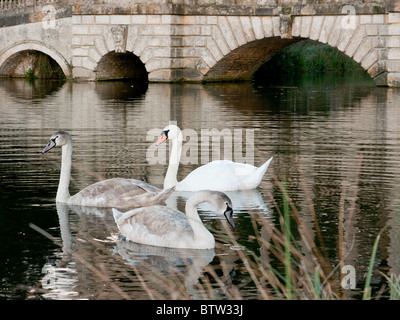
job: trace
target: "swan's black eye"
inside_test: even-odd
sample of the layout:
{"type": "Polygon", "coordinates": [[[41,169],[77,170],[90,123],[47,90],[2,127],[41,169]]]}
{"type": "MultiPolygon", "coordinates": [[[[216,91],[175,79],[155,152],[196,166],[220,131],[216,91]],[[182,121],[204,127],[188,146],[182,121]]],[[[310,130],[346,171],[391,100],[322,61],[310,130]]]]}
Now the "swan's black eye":
{"type": "Polygon", "coordinates": [[[168,139],[168,134],[170,130],[164,130],[163,132],[162,130],[162,135],[165,134],[165,135],[168,139]]]}

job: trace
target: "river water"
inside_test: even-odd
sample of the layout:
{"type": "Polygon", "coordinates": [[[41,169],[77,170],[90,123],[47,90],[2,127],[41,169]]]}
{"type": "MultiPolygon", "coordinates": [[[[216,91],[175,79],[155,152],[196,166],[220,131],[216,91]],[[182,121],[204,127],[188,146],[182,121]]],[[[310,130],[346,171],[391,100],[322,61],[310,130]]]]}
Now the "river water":
{"type": "MultiPolygon", "coordinates": [[[[387,298],[389,293],[385,275],[400,274],[400,183],[400,89],[376,87],[366,75],[355,73],[341,76],[333,75],[301,76],[277,80],[273,83],[259,82],[224,84],[144,84],[125,82],[74,83],[7,80],[0,80],[0,299],[138,299],[219,298],[229,297],[223,289],[224,285],[237,288],[237,297],[260,300],[262,296],[239,256],[242,245],[262,257],[272,257],[272,252],[260,247],[253,229],[255,215],[273,225],[278,225],[283,203],[280,182],[284,184],[293,204],[312,237],[320,247],[324,247],[333,267],[340,273],[339,261],[354,268],[355,289],[346,290],[347,298],[361,298],[374,242],[380,231],[384,229],[378,245],[371,282],[373,296],[387,298]],[[231,232],[235,240],[227,238],[222,220],[207,206],[201,206],[200,213],[205,225],[216,232],[216,251],[182,252],[178,250],[146,247],[127,242],[122,239],[109,212],[66,207],[55,203],[60,167],[60,148],[43,155],[41,151],[52,134],[59,129],[68,130],[74,139],[73,165],[70,189],[72,194],[101,179],[116,177],[137,178],[161,188],[168,162],[152,163],[149,155],[157,135],[171,120],[196,135],[200,144],[203,130],[213,129],[243,136],[242,154],[257,167],[272,156],[273,160],[259,187],[255,191],[229,194],[233,200],[236,229],[231,232]],[[31,226],[36,226],[51,235],[51,240],[31,226]],[[340,253],[343,237],[348,239],[346,249],[340,253]],[[246,149],[246,136],[253,147],[246,149]]],[[[209,146],[199,145],[198,155],[180,166],[178,181],[205,161],[209,146]]],[[[294,239],[304,256],[310,254],[293,217],[291,224],[294,239]]],[[[174,193],[166,204],[183,210],[188,194],[174,193]]]]}

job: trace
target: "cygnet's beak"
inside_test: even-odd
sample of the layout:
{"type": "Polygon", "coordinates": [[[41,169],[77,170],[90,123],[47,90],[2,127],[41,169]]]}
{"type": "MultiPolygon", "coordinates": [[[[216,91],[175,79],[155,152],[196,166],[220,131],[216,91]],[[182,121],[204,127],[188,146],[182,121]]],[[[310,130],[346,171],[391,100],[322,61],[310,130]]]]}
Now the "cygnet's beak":
{"type": "Polygon", "coordinates": [[[50,139],[48,143],[44,149],[42,150],[42,154],[46,153],[47,152],[56,146],[56,144],[54,140],[50,139]]]}
{"type": "Polygon", "coordinates": [[[227,206],[227,208],[224,213],[224,215],[227,220],[233,229],[235,229],[235,224],[233,218],[233,211],[231,207],[227,206]]]}

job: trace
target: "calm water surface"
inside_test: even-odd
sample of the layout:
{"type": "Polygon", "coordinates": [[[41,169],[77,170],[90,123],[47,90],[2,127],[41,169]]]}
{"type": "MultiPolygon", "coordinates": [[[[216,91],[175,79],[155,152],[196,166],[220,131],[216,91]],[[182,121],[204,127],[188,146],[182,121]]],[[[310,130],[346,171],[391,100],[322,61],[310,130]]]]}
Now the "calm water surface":
{"type": "MultiPolygon", "coordinates": [[[[311,78],[285,79],[278,83],[202,84],[180,85],[109,82],[101,83],[73,83],[37,82],[30,84],[23,80],[1,80],[0,88],[0,299],[118,299],[129,297],[134,299],[173,298],[167,287],[157,284],[157,276],[179,271],[185,276],[187,297],[202,298],[202,292],[196,284],[199,276],[209,265],[213,266],[222,283],[235,283],[244,299],[260,299],[237,254],[237,249],[224,235],[222,222],[208,206],[202,206],[200,211],[206,226],[220,231],[215,251],[181,252],[177,250],[140,246],[122,240],[109,211],[84,210],[55,204],[60,165],[60,148],[44,155],[40,153],[55,130],[64,129],[72,134],[74,142],[71,194],[100,179],[116,177],[137,178],[161,188],[168,164],[149,164],[145,154],[156,138],[149,133],[157,133],[171,121],[176,121],[181,128],[189,128],[200,134],[202,129],[254,130],[254,164],[259,165],[274,155],[274,160],[258,189],[251,192],[230,194],[234,203],[236,229],[232,232],[239,243],[267,257],[271,254],[259,248],[252,229],[251,215],[260,214],[272,224],[279,224],[277,207],[282,207],[282,193],[272,175],[285,182],[289,194],[313,237],[318,238],[303,185],[307,185],[328,254],[334,267],[338,262],[339,207],[343,203],[345,223],[351,211],[353,219],[343,234],[350,239],[344,263],[355,267],[357,288],[348,293],[349,297],[360,298],[374,241],[379,232],[386,227],[379,244],[372,281],[374,295],[386,284],[383,274],[400,274],[400,199],[400,90],[374,87],[371,82],[356,75],[341,77],[327,75],[311,78]],[[55,237],[53,242],[31,228],[29,224],[36,225],[55,237]],[[102,271],[103,278],[99,278],[90,268],[90,264],[102,271]],[[110,286],[111,281],[121,292],[110,286]]],[[[176,193],[166,203],[183,210],[187,195],[176,193]]],[[[191,163],[180,166],[179,180],[200,164],[191,163]]],[[[301,235],[294,233],[302,249],[301,235]]],[[[216,284],[210,276],[211,287],[216,284]]]]}

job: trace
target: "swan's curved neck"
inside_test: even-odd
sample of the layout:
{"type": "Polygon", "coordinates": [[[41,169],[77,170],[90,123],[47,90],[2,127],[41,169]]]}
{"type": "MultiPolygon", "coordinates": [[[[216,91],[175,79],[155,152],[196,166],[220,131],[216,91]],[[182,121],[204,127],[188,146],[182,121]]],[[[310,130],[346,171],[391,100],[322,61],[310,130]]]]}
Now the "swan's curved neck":
{"type": "Polygon", "coordinates": [[[180,130],[175,138],[170,140],[172,145],[171,150],[168,168],[167,171],[164,181],[164,189],[170,188],[176,186],[178,183],[177,178],[177,174],[181,157],[183,136],[180,130]]]}
{"type": "Polygon", "coordinates": [[[209,195],[205,193],[200,192],[195,194],[187,200],[185,208],[186,215],[189,223],[193,231],[195,239],[204,238],[210,241],[215,241],[212,235],[204,225],[199,216],[197,211],[197,207],[200,203],[207,202],[209,195]]]}
{"type": "Polygon", "coordinates": [[[61,202],[65,203],[70,198],[69,187],[71,171],[72,157],[72,149],[73,151],[72,141],[62,146],[62,153],[61,170],[59,183],[56,198],[56,202],[61,202]]]}

